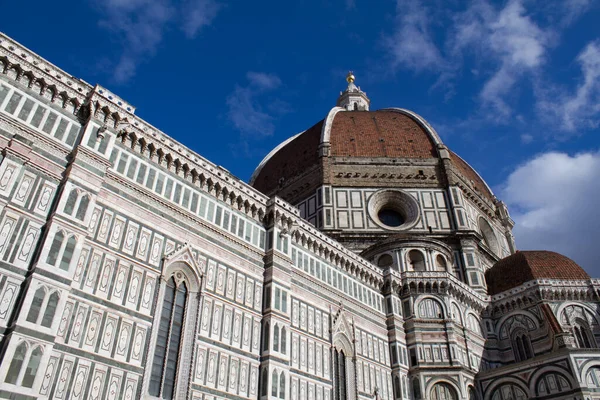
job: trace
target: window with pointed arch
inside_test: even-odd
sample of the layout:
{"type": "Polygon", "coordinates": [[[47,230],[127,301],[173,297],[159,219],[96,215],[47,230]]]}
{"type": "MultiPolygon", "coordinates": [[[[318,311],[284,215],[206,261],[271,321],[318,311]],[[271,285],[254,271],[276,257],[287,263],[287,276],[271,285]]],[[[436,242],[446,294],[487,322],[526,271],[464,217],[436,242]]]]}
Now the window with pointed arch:
{"type": "Polygon", "coordinates": [[[434,385],[431,390],[431,396],[430,396],[432,400],[459,400],[455,390],[448,384],[443,382],[441,382],[434,385]]]}
{"type": "Polygon", "coordinates": [[[72,216],[81,221],[83,221],[87,212],[89,206],[90,200],[90,195],[78,189],[74,188],[69,192],[63,211],[66,215],[72,216]]]}
{"type": "Polygon", "coordinates": [[[77,242],[76,236],[68,234],[62,230],[58,230],[53,239],[46,259],[46,263],[52,266],[56,266],[60,269],[68,272],[69,270],[77,242]]]}
{"type": "Polygon", "coordinates": [[[273,333],[273,351],[279,352],[286,355],[287,349],[287,331],[285,327],[280,327],[279,324],[274,324],[273,333]]]}
{"type": "Polygon", "coordinates": [[[279,371],[276,369],[272,371],[271,386],[271,395],[272,397],[284,399],[286,390],[286,379],[285,375],[283,371],[279,371]]]}
{"type": "Polygon", "coordinates": [[[347,397],[347,377],[346,360],[346,356],[343,350],[334,349],[334,372],[336,380],[335,390],[334,395],[334,400],[345,400],[347,397]]]}
{"type": "Polygon", "coordinates": [[[184,317],[188,294],[188,289],[185,281],[176,282],[173,276],[167,281],[162,305],[160,309],[160,316],[156,341],[154,349],[154,356],[152,361],[149,388],[150,395],[166,399],[175,399],[175,389],[178,370],[180,351],[184,329],[184,317]]]}
{"type": "Polygon", "coordinates": [[[576,343],[579,348],[596,348],[596,342],[593,334],[588,323],[584,319],[580,318],[576,318],[572,326],[572,332],[576,343]]]}
{"type": "Polygon", "coordinates": [[[524,361],[533,358],[534,354],[530,339],[528,333],[523,329],[517,329],[512,335],[512,346],[515,359],[518,362],[524,361]]]}
{"type": "Polygon", "coordinates": [[[514,384],[507,383],[507,384],[502,385],[494,390],[491,397],[491,400],[527,400],[528,397],[524,390],[514,384]]]}
{"type": "Polygon", "coordinates": [[[35,292],[29,310],[27,314],[26,321],[43,326],[46,328],[50,328],[54,319],[60,298],[60,295],[58,291],[47,290],[41,286],[35,292]]]}
{"type": "Polygon", "coordinates": [[[5,383],[29,388],[33,388],[43,354],[43,347],[40,345],[36,345],[23,341],[18,344],[11,359],[5,378],[5,383]]]}

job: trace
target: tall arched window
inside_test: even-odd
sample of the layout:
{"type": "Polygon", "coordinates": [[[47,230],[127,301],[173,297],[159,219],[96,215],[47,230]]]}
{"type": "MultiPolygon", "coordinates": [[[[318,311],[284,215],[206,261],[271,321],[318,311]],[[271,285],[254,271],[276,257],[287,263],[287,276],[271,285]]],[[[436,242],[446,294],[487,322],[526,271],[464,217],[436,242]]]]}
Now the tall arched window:
{"type": "Polygon", "coordinates": [[[285,391],[286,383],[285,376],[284,372],[281,372],[280,375],[279,379],[280,383],[279,390],[279,398],[284,399],[285,397],[285,391]]]}
{"type": "Polygon", "coordinates": [[[334,363],[336,382],[334,397],[335,400],[345,400],[347,396],[346,397],[347,390],[346,357],[343,350],[334,349],[334,363]]]}
{"type": "Polygon", "coordinates": [[[279,351],[279,338],[280,330],[278,325],[276,324],[274,325],[273,338],[273,351],[279,351]]]}
{"type": "Polygon", "coordinates": [[[36,290],[26,319],[28,322],[37,323],[38,318],[41,310],[46,293],[45,288],[41,287],[36,290]]]}
{"type": "Polygon", "coordinates": [[[81,199],[75,216],[78,219],[82,221],[84,220],[89,204],[89,200],[90,200],[88,195],[84,195],[81,199]]]}
{"type": "Polygon", "coordinates": [[[278,393],[278,378],[279,376],[277,371],[275,369],[272,373],[272,379],[271,386],[272,384],[271,396],[276,397],[277,397],[278,393]]]}
{"type": "Polygon", "coordinates": [[[177,368],[183,328],[183,321],[185,308],[187,297],[187,288],[185,282],[181,282],[178,286],[172,277],[167,283],[162,307],[150,379],[149,394],[155,396],[159,396],[165,399],[170,399],[174,398],[174,391],[177,372],[177,368]]]}
{"type": "Polygon", "coordinates": [[[513,351],[515,358],[516,362],[524,361],[533,357],[534,354],[530,339],[527,333],[523,330],[517,330],[512,336],[512,343],[513,351]]]}
{"type": "Polygon", "coordinates": [[[576,318],[573,324],[573,334],[575,338],[576,343],[579,348],[595,348],[596,344],[594,336],[587,322],[580,318],[576,318]]]}
{"type": "Polygon", "coordinates": [[[280,351],[282,354],[286,354],[287,340],[287,333],[285,327],[282,327],[281,329],[280,342],[280,351]]]}
{"type": "Polygon", "coordinates": [[[266,351],[269,349],[269,340],[270,330],[270,326],[269,322],[266,322],[264,330],[263,345],[263,350],[266,351]]]}
{"type": "Polygon", "coordinates": [[[64,209],[65,214],[72,215],[73,212],[75,208],[78,197],[78,193],[76,189],[72,189],[69,195],[65,204],[64,209]]]}

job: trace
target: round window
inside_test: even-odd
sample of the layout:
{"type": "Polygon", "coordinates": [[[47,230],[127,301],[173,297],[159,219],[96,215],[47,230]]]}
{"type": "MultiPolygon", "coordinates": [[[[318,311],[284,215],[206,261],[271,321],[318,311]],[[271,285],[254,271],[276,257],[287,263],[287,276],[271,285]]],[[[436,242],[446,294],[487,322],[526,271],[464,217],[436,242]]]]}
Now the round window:
{"type": "Polygon", "coordinates": [[[404,222],[404,217],[396,210],[384,208],[378,212],[378,217],[381,222],[385,225],[392,227],[396,227],[401,226],[404,222]]]}
{"type": "Polygon", "coordinates": [[[370,197],[368,207],[369,215],[373,221],[383,228],[388,230],[403,231],[411,228],[418,222],[420,213],[418,204],[414,198],[409,194],[400,190],[385,189],[376,192],[370,197]]]}

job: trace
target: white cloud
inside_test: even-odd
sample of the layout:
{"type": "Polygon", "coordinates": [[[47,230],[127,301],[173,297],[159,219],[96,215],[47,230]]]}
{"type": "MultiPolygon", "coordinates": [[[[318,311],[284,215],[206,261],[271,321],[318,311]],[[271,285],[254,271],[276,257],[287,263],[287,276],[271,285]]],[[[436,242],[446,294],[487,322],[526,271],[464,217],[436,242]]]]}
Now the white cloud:
{"type": "Polygon", "coordinates": [[[281,85],[281,81],[279,77],[273,74],[258,72],[248,72],[246,76],[249,83],[245,86],[236,85],[233,92],[228,96],[226,102],[228,109],[228,117],[236,129],[240,131],[244,136],[249,137],[260,138],[270,136],[274,133],[275,127],[274,122],[277,116],[284,112],[286,103],[279,99],[272,100],[264,106],[260,100],[260,96],[266,92],[276,89],[281,85]]]}
{"type": "Polygon", "coordinates": [[[429,25],[430,21],[428,14],[428,9],[420,2],[416,0],[397,0],[396,7],[396,18],[395,22],[396,26],[393,34],[384,38],[384,44],[391,59],[392,69],[406,68],[417,71],[430,69],[436,71],[444,68],[444,60],[432,38],[429,25]]]}
{"type": "Polygon", "coordinates": [[[99,23],[101,27],[111,32],[120,42],[122,49],[122,53],[114,69],[114,80],[118,83],[126,82],[134,76],[138,65],[146,59],[154,55],[163,37],[163,33],[169,24],[176,23],[181,23],[182,28],[188,37],[192,37],[204,26],[208,25],[215,17],[219,8],[218,4],[211,0],[187,0],[180,4],[172,0],[108,0],[97,4],[103,15],[99,23]]]}
{"type": "Polygon", "coordinates": [[[221,8],[222,5],[213,0],[188,0],[183,3],[182,11],[183,15],[182,28],[186,35],[190,38],[194,37],[203,27],[210,25],[221,8]]]}
{"type": "Polygon", "coordinates": [[[570,0],[561,2],[560,11],[562,15],[561,24],[564,25],[570,25],[582,15],[591,8],[592,4],[592,0],[570,0]]]}
{"type": "Polygon", "coordinates": [[[554,35],[552,31],[543,29],[528,15],[527,11],[520,0],[510,0],[503,9],[497,10],[485,0],[473,2],[465,12],[454,17],[456,24],[448,40],[452,45],[452,52],[455,56],[472,50],[479,57],[495,66],[495,71],[484,84],[480,96],[484,106],[488,106],[502,115],[506,115],[512,110],[506,101],[506,97],[526,72],[534,72],[544,63],[546,54],[554,35]]]}
{"type": "Polygon", "coordinates": [[[567,132],[574,132],[580,128],[597,128],[600,124],[600,39],[588,44],[578,56],[577,61],[581,67],[582,79],[574,93],[567,93],[563,90],[541,91],[540,98],[537,106],[541,114],[551,122],[558,120],[560,128],[567,132]]]}
{"type": "Polygon", "coordinates": [[[600,240],[600,214],[597,207],[597,202],[600,195],[600,181],[597,177],[597,173],[600,169],[600,152],[582,153],[572,156],[562,153],[551,152],[541,154],[523,164],[511,173],[501,190],[501,197],[508,205],[512,212],[512,216],[516,223],[514,230],[517,247],[521,249],[550,250],[564,254],[575,260],[593,276],[600,276],[600,258],[597,253],[600,240]]]}

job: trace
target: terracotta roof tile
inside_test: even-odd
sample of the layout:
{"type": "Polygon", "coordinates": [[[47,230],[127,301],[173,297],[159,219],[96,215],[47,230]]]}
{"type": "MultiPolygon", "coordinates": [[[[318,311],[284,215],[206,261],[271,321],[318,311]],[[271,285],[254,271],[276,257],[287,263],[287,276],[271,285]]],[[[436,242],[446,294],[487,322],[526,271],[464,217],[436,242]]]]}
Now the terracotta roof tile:
{"type": "Polygon", "coordinates": [[[437,158],[437,153],[433,142],[423,128],[411,117],[391,111],[351,111],[337,113],[332,124],[330,141],[331,145],[331,156],[352,157],[430,158],[437,158]]]}
{"type": "Polygon", "coordinates": [[[589,275],[578,265],[572,260],[567,257],[555,252],[547,251],[520,251],[499,261],[491,268],[486,273],[486,278],[489,294],[494,295],[521,285],[526,282],[538,279],[583,280],[590,279],[589,275]]]}
{"type": "Polygon", "coordinates": [[[254,187],[264,193],[268,193],[279,186],[279,181],[282,177],[285,180],[299,175],[308,169],[318,164],[319,160],[318,154],[322,127],[324,121],[322,120],[287,144],[270,158],[257,176],[253,184],[254,187]]]}

